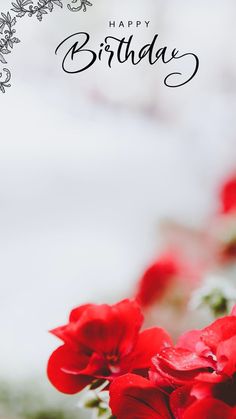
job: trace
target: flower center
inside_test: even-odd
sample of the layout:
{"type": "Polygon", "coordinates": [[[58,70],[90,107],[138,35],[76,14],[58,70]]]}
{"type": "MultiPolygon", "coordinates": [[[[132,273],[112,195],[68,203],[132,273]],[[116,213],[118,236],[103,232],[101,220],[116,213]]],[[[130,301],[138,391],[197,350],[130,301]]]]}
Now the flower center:
{"type": "Polygon", "coordinates": [[[114,374],[116,374],[120,372],[120,367],[119,363],[120,359],[119,355],[112,354],[114,355],[107,355],[106,357],[108,364],[109,370],[114,374]]]}
{"type": "Polygon", "coordinates": [[[115,365],[117,364],[119,360],[119,356],[117,355],[107,355],[107,357],[106,357],[109,364],[110,365],[115,365]]]}

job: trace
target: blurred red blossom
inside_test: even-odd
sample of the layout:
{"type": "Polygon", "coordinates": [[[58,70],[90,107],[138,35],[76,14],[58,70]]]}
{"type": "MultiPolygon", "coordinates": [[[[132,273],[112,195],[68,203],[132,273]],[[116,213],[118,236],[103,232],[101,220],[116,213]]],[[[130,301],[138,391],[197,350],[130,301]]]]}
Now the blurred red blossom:
{"type": "MultiPolygon", "coordinates": [[[[147,268],[139,281],[136,296],[138,303],[144,308],[151,306],[163,298],[170,289],[174,290],[175,285],[177,284],[178,288],[182,288],[181,285],[185,283],[185,291],[192,288],[199,278],[199,274],[196,269],[191,266],[191,263],[186,263],[180,257],[175,255],[171,252],[162,255],[147,268]]],[[[182,297],[184,301],[185,293],[182,291],[182,297]]]]}
{"type": "Polygon", "coordinates": [[[50,331],[65,343],[54,351],[48,362],[48,376],[53,385],[61,392],[72,394],[78,392],[96,379],[102,379],[111,381],[118,376],[133,371],[146,375],[151,363],[151,358],[162,348],[171,344],[168,334],[162,329],[156,327],[140,332],[143,321],[143,316],[137,302],[129,300],[125,300],[113,305],[96,305],[90,304],[78,307],[71,312],[68,324],[50,331]]]}
{"type": "Polygon", "coordinates": [[[163,294],[174,279],[179,273],[178,265],[175,259],[170,255],[166,255],[161,257],[149,266],[144,273],[140,280],[136,297],[141,306],[145,307],[150,305],[163,296],[163,294]]]}
{"type": "Polygon", "coordinates": [[[224,214],[230,213],[232,212],[236,212],[236,173],[235,175],[229,178],[223,185],[220,192],[221,209],[224,214]]]}

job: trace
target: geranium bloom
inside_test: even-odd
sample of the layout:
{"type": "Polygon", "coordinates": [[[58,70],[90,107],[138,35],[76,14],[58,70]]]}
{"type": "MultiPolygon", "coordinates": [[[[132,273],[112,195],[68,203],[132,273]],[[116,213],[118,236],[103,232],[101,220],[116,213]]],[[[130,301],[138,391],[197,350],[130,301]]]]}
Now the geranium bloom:
{"type": "Polygon", "coordinates": [[[135,301],[125,300],[113,305],[87,305],[78,307],[71,312],[68,324],[53,330],[52,333],[64,342],[50,357],[48,365],[48,376],[53,385],[61,392],[72,394],[77,392],[98,378],[111,381],[116,377],[131,371],[146,375],[151,363],[151,358],[164,347],[171,345],[169,336],[161,328],[154,328],[139,332],[143,322],[143,317],[140,308],[135,301]]]}
{"type": "Polygon", "coordinates": [[[110,388],[110,405],[112,412],[117,419],[171,419],[172,417],[169,412],[168,403],[166,395],[156,388],[151,382],[144,378],[133,374],[128,374],[114,380],[110,388]]]}
{"type": "MultiPolygon", "coordinates": [[[[185,386],[180,390],[182,395],[185,394],[185,399],[191,397],[196,401],[200,401],[206,398],[219,401],[225,403],[228,411],[229,405],[231,408],[236,407],[236,325],[235,307],[230,316],[223,317],[202,330],[188,332],[180,338],[178,344],[174,347],[164,348],[153,360],[154,368],[150,373],[151,380],[158,386],[164,388],[171,393],[175,389],[181,386],[185,386]]],[[[200,402],[198,405],[200,410],[201,405],[200,402]]],[[[174,392],[171,397],[175,398],[174,392]]]]}

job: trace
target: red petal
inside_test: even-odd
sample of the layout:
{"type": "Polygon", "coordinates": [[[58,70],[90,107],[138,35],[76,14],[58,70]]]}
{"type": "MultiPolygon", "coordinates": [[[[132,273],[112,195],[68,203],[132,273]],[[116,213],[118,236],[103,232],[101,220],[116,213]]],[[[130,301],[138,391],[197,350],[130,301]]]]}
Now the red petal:
{"type": "Polygon", "coordinates": [[[90,306],[93,306],[91,304],[87,304],[78,307],[71,311],[69,319],[69,324],[55,328],[49,332],[51,333],[69,345],[73,348],[76,349],[77,345],[76,334],[76,327],[73,323],[77,322],[80,318],[90,306]]]}
{"type": "Polygon", "coordinates": [[[170,397],[170,402],[171,410],[175,418],[176,419],[181,419],[185,410],[194,402],[196,401],[196,398],[190,394],[191,390],[191,386],[181,386],[172,393],[170,397]]]}
{"type": "Polygon", "coordinates": [[[132,369],[135,370],[149,368],[151,367],[151,361],[152,357],[162,350],[162,349],[171,345],[172,344],[170,336],[166,333],[164,329],[155,327],[145,330],[141,333],[139,335],[138,341],[134,352],[132,356],[134,356],[134,362],[132,365],[132,369]]]}
{"type": "Polygon", "coordinates": [[[65,344],[53,352],[49,360],[47,370],[48,377],[52,384],[61,392],[68,394],[75,394],[81,390],[93,380],[92,377],[77,374],[69,373],[62,370],[72,370],[76,368],[81,368],[87,360],[83,355],[74,352],[67,348],[65,344]]]}
{"type": "Polygon", "coordinates": [[[198,355],[185,349],[171,347],[173,348],[167,348],[160,352],[157,356],[152,359],[152,361],[156,369],[156,372],[151,371],[150,376],[153,382],[157,385],[163,386],[167,388],[171,386],[175,386],[181,384],[186,384],[194,381],[195,377],[202,371],[203,371],[207,368],[212,367],[212,361],[204,358],[198,357],[198,355]]]}
{"type": "Polygon", "coordinates": [[[184,348],[189,350],[191,351],[195,351],[196,349],[196,344],[199,342],[202,331],[200,330],[193,330],[188,332],[187,332],[180,337],[176,346],[176,347],[180,348],[184,348]]]}
{"type": "Polygon", "coordinates": [[[212,367],[212,361],[199,356],[195,353],[185,349],[181,348],[176,348],[170,347],[172,348],[167,348],[162,351],[158,356],[159,362],[163,363],[170,368],[179,371],[186,371],[197,370],[212,367]]]}
{"type": "Polygon", "coordinates": [[[72,310],[70,314],[69,321],[71,322],[75,322],[79,320],[80,318],[88,308],[92,306],[92,304],[87,304],[80,306],[72,310]]]}
{"type": "Polygon", "coordinates": [[[118,378],[111,384],[110,391],[110,405],[112,412],[116,417],[118,419],[170,419],[170,415],[166,404],[165,396],[147,380],[145,378],[132,374],[128,374],[118,378]]]}
{"type": "Polygon", "coordinates": [[[201,339],[204,343],[206,345],[215,353],[216,353],[217,347],[219,343],[232,337],[236,335],[236,316],[226,316],[217,320],[209,326],[202,330],[201,339]]]}
{"type": "Polygon", "coordinates": [[[230,407],[224,403],[218,400],[212,398],[208,398],[194,403],[184,412],[183,419],[195,419],[199,418],[204,419],[236,419],[236,409],[230,407]]]}
{"type": "Polygon", "coordinates": [[[217,365],[219,370],[223,373],[229,376],[233,376],[236,371],[236,349],[235,351],[236,345],[236,335],[231,338],[225,341],[220,343],[217,349],[217,361],[218,359],[217,365]]]}
{"type": "Polygon", "coordinates": [[[75,327],[73,324],[70,324],[59,327],[58,327],[50,331],[52,334],[60,339],[71,348],[71,349],[76,351],[77,349],[78,343],[76,339],[75,331],[75,327]]]}

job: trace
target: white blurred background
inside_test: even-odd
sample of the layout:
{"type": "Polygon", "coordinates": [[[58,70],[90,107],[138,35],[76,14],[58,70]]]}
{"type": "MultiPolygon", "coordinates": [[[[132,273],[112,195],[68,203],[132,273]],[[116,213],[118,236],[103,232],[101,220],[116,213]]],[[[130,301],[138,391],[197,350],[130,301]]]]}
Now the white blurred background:
{"type": "MultiPolygon", "coordinates": [[[[192,226],[200,226],[213,209],[216,190],[221,179],[236,166],[236,87],[235,28],[236,6],[234,0],[176,0],[153,0],[121,2],[113,0],[94,0],[94,5],[85,13],[73,13],[57,8],[39,24],[35,18],[23,18],[16,27],[21,43],[16,46],[8,61],[13,76],[11,89],[1,96],[0,175],[0,238],[1,256],[0,267],[1,295],[0,314],[1,348],[0,367],[1,377],[7,380],[20,380],[39,374],[46,386],[45,366],[51,350],[57,346],[57,341],[48,334],[47,330],[66,321],[68,313],[73,306],[89,301],[95,302],[114,301],[127,295],[145,266],[156,253],[159,245],[158,224],[165,216],[192,226]],[[151,20],[150,29],[133,30],[138,43],[152,39],[154,33],[160,33],[160,43],[184,52],[193,51],[200,57],[200,71],[193,81],[181,88],[169,89],[162,84],[168,68],[141,66],[116,66],[112,72],[105,64],[98,64],[88,71],[79,75],[68,75],[62,72],[60,58],[54,55],[55,48],[65,37],[79,30],[87,30],[98,44],[110,33],[107,22],[111,19],[151,20]]],[[[1,10],[7,12],[10,4],[9,0],[1,0],[1,10]]],[[[130,30],[112,31],[128,35],[130,30]]]]}

